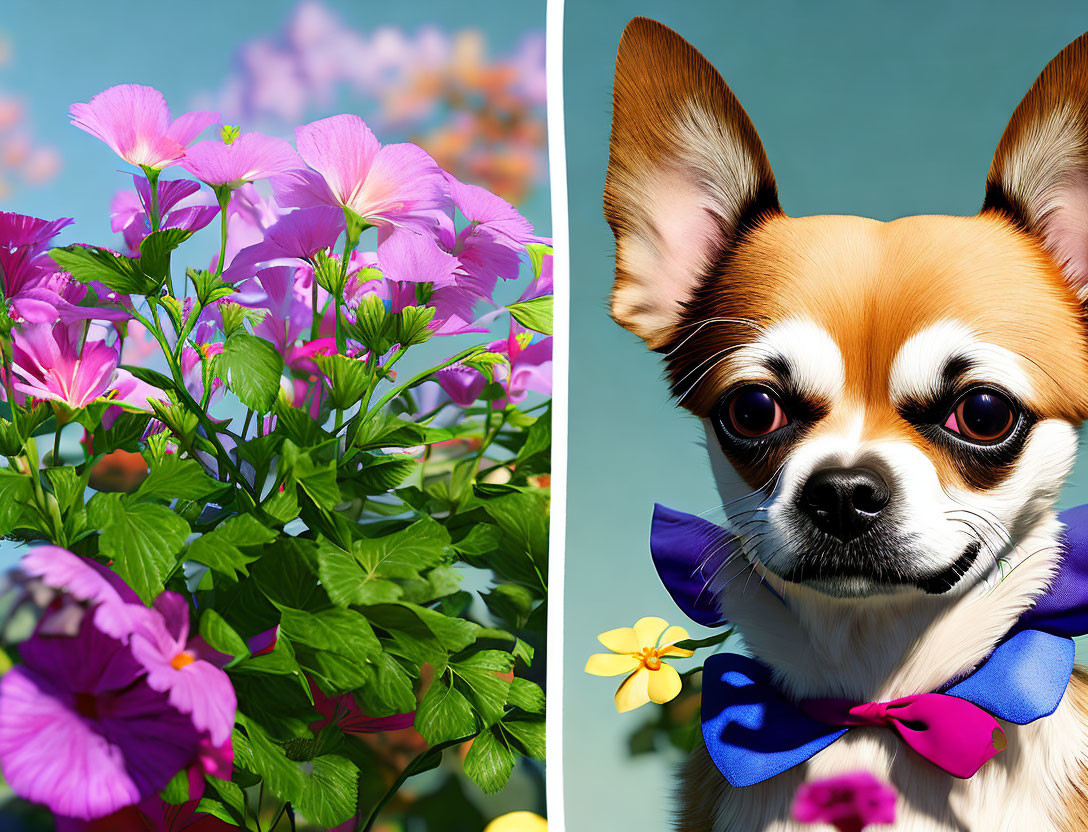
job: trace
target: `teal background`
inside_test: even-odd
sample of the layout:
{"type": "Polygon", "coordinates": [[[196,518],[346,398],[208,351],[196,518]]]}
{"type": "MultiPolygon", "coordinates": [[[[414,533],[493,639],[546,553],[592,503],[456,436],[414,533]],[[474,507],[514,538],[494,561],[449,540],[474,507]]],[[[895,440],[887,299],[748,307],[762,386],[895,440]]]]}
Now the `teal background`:
{"type": "MultiPolygon", "coordinates": [[[[656,17],[692,42],[715,64],[747,110],[760,133],[778,181],[782,205],[789,215],[858,214],[885,220],[916,213],[972,214],[981,206],[987,170],[999,137],[1019,100],[1048,61],[1088,26],[1088,7],[1082,2],[918,2],[897,4],[853,2],[689,2],[667,4],[627,1],[566,3],[564,41],[565,112],[571,242],[571,343],[565,630],[564,775],[568,832],[652,832],[669,828],[676,754],[660,753],[631,760],[625,739],[654,706],[617,716],[611,698],[618,681],[584,675],[585,657],[599,649],[595,635],[649,614],[684,623],[654,574],[647,547],[650,513],[655,501],[696,513],[718,505],[697,421],[669,403],[659,360],[607,317],[606,302],[612,276],[614,243],[600,210],[608,147],[611,86],[616,47],[624,25],[635,14],[656,17]]],[[[1063,506],[1088,502],[1088,470],[1082,460],[1063,495],[1063,506]]]]}

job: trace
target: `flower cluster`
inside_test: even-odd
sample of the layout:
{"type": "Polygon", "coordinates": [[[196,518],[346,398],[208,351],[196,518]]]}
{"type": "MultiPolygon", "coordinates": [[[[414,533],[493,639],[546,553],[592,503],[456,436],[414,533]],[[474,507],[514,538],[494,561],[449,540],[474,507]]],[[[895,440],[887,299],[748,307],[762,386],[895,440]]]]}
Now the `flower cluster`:
{"type": "Polygon", "coordinates": [[[133,167],[131,184],[110,201],[112,245],[55,244],[73,222],[0,213],[0,481],[0,534],[32,545],[14,576],[23,606],[37,610],[32,634],[15,640],[19,663],[0,680],[0,768],[16,795],[47,805],[69,829],[152,824],[166,812],[178,828],[247,823],[245,788],[255,787],[319,828],[374,821],[391,797],[362,802],[358,785],[368,774],[362,739],[375,732],[416,731],[425,757],[472,739],[464,770],[488,792],[502,788],[518,756],[543,759],[543,692],[531,679],[534,641],[542,637],[546,579],[551,367],[551,255],[548,243],[514,207],[482,187],[460,182],[416,144],[382,144],[358,115],[334,115],[296,128],[294,143],[221,123],[217,111],[172,112],[156,89],[127,83],[71,106],[71,120],[133,167]],[[177,269],[181,246],[204,229],[219,236],[212,261],[177,269]],[[491,571],[492,582],[476,612],[460,583],[462,564],[491,571]],[[52,454],[41,454],[38,439],[52,434],[52,454]]]}
{"type": "Polygon", "coordinates": [[[510,199],[521,199],[544,171],[545,123],[544,33],[534,32],[524,38],[512,54],[498,59],[489,57],[483,37],[475,30],[464,30],[451,35],[427,26],[412,34],[387,26],[368,33],[352,30],[318,0],[303,0],[276,36],[253,40],[242,46],[236,57],[237,69],[216,93],[207,97],[229,117],[274,126],[299,121],[314,102],[325,104],[346,93],[375,105],[377,121],[387,130],[413,135],[444,167],[459,176],[471,178],[510,199]]]}

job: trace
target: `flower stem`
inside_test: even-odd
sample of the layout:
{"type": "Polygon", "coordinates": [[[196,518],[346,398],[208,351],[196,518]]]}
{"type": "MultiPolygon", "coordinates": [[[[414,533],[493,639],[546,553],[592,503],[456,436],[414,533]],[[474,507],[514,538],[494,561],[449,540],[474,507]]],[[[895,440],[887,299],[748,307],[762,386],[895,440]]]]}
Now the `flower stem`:
{"type": "Polygon", "coordinates": [[[228,186],[222,186],[215,189],[216,195],[220,209],[221,221],[221,245],[215,274],[218,276],[222,275],[225,267],[225,259],[228,236],[228,208],[232,194],[232,189],[228,186]]]}
{"type": "Polygon", "coordinates": [[[61,463],[60,448],[60,440],[63,426],[59,425],[54,432],[53,449],[51,467],[59,467],[61,463]]]}
{"type": "Polygon", "coordinates": [[[312,278],[311,296],[312,314],[312,321],[310,335],[310,340],[312,341],[317,339],[319,335],[320,325],[320,312],[318,308],[318,282],[315,274],[312,278]]]}

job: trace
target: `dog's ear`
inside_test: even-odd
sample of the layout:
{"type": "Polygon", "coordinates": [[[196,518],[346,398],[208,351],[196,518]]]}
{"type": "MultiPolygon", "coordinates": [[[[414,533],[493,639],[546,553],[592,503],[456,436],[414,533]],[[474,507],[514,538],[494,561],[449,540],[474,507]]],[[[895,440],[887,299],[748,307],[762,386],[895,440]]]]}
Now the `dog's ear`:
{"type": "Polygon", "coordinates": [[[611,302],[612,317],[655,349],[668,345],[687,300],[739,234],[763,216],[780,211],[775,180],[762,145],[751,121],[720,75],[696,49],[667,27],[643,17],[630,21],[621,38],[616,66],[610,155],[604,199],[605,214],[617,241],[616,277],[611,302]]]}
{"type": "Polygon", "coordinates": [[[1061,267],[1068,283],[1082,300],[1088,300],[1088,32],[1068,46],[1046,66],[1015,111],[999,143],[989,172],[983,211],[1001,211],[1021,227],[1036,235],[1061,267]]]}

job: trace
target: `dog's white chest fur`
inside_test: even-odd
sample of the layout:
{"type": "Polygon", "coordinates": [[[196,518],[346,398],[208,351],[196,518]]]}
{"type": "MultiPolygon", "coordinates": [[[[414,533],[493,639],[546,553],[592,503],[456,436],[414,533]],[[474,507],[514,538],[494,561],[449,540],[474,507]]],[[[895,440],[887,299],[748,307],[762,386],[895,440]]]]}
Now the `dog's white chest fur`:
{"type": "Polygon", "coordinates": [[[894,785],[900,793],[896,808],[897,821],[894,825],[866,827],[904,832],[1045,832],[1062,829],[1074,785],[1080,778],[1088,746],[1088,728],[1068,694],[1053,715],[1022,727],[1003,723],[1010,744],[969,780],[960,780],[943,773],[910,751],[889,730],[878,728],[855,729],[804,764],[756,786],[739,789],[730,788],[701,747],[688,764],[683,778],[684,818],[678,828],[684,832],[804,832],[814,827],[792,821],[789,808],[800,783],[865,770],[894,785]]]}

